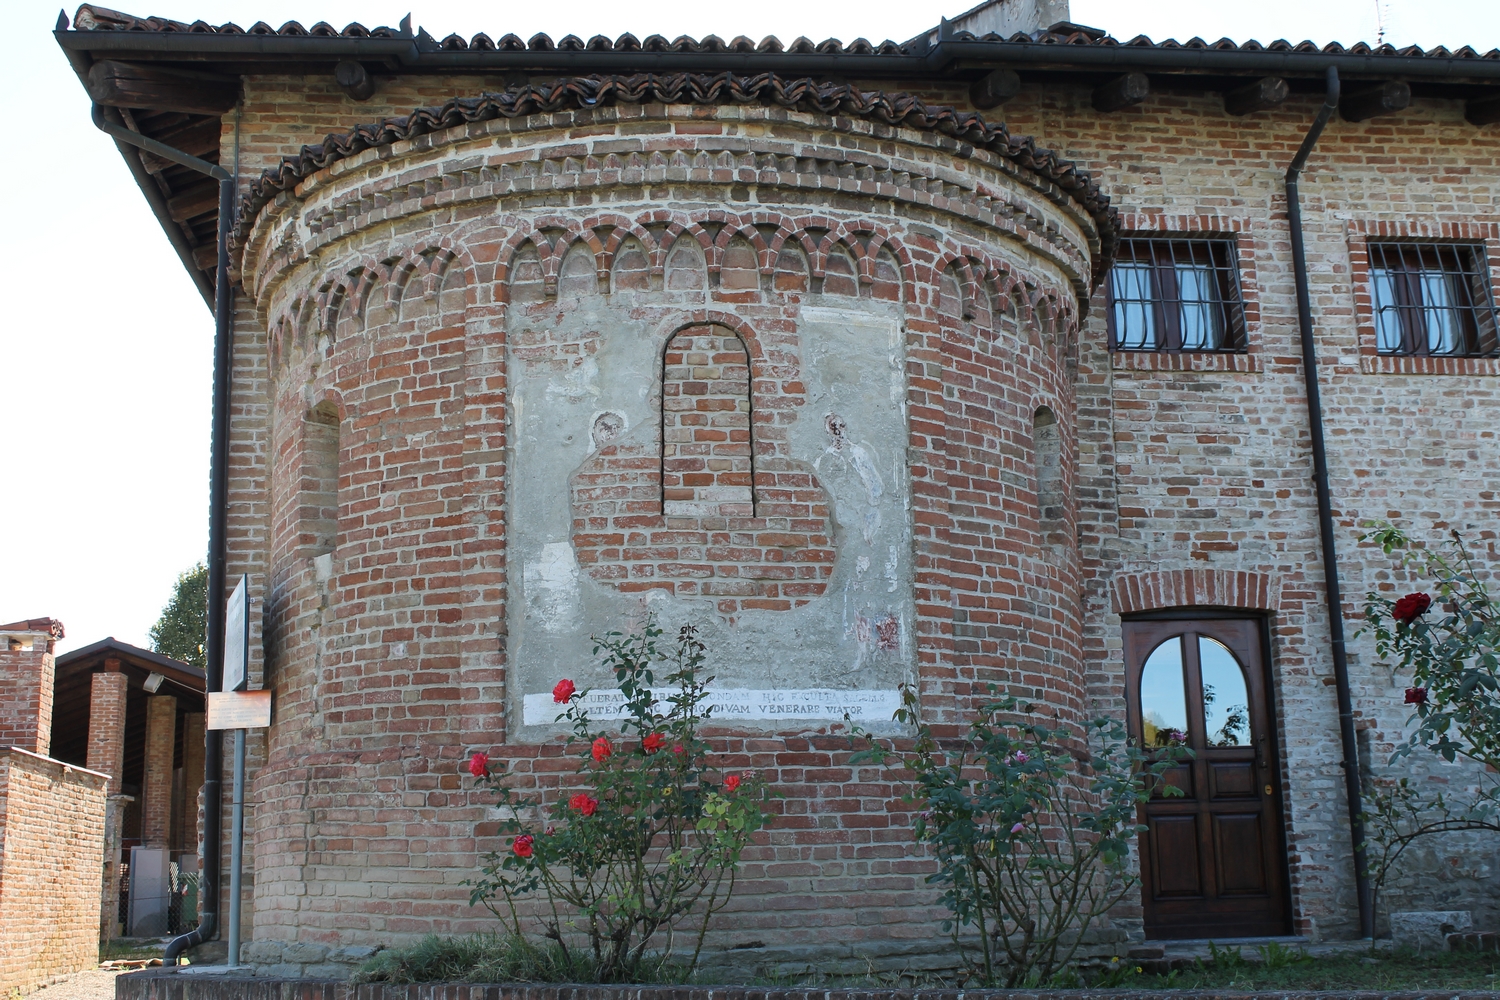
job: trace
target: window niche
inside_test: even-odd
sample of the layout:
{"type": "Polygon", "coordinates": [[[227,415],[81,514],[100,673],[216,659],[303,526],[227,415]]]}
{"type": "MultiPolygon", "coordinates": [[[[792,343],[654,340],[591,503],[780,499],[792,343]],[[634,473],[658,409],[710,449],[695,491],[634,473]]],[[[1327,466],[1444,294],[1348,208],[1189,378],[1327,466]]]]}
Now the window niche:
{"type": "Polygon", "coordinates": [[[339,419],[335,403],[325,400],[308,411],[304,427],[304,456],[300,493],[300,542],[308,557],[314,559],[330,555],[337,546],[339,505],[338,498],[339,419]]]}
{"type": "Polygon", "coordinates": [[[751,435],[752,410],[748,351],[739,336],[726,327],[702,324],[679,331],[668,341],[663,360],[661,461],[662,513],[668,517],[755,517],[754,462],[751,435]]]}
{"type": "Polygon", "coordinates": [[[1035,410],[1033,421],[1033,440],[1038,521],[1042,535],[1051,541],[1051,534],[1062,530],[1065,518],[1065,503],[1061,459],[1061,441],[1060,428],[1053,412],[1045,406],[1035,410]]]}

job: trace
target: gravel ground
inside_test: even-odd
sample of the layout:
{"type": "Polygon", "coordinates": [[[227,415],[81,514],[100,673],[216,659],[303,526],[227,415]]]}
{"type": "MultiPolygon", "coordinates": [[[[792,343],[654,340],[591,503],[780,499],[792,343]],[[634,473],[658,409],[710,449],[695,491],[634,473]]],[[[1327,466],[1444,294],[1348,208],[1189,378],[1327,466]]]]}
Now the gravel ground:
{"type": "Polygon", "coordinates": [[[62,981],[29,994],[25,1000],[115,1000],[115,978],[120,972],[95,969],[75,974],[62,981]]]}

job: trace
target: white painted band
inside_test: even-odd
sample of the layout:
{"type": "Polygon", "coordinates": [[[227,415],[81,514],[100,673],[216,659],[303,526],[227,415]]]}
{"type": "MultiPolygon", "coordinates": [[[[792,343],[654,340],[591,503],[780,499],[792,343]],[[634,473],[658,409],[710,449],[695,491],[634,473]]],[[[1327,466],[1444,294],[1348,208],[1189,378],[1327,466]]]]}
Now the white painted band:
{"type": "MultiPolygon", "coordinates": [[[[889,721],[900,706],[900,693],[896,690],[775,689],[711,689],[709,693],[710,722],[738,720],[841,720],[847,715],[855,721],[867,724],[889,721]]],[[[623,718],[624,697],[618,689],[593,689],[575,699],[587,709],[590,718],[598,722],[623,718]]],[[[565,712],[566,706],[556,703],[549,692],[524,695],[523,724],[528,726],[551,724],[565,712]]],[[[656,691],[658,699],[673,694],[669,688],[656,691]]]]}

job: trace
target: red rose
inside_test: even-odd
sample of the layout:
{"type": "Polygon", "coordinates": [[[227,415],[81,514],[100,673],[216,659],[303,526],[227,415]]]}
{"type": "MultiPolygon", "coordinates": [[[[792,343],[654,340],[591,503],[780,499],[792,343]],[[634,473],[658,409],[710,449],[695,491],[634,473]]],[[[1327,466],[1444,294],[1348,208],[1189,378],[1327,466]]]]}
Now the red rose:
{"type": "Polygon", "coordinates": [[[676,755],[682,755],[686,753],[685,748],[680,744],[673,745],[672,752],[676,755]]]}
{"type": "Polygon", "coordinates": [[[612,745],[608,739],[602,736],[593,741],[592,748],[592,757],[597,763],[602,763],[612,755],[613,749],[612,745]]]}
{"type": "Polygon", "coordinates": [[[1427,611],[1432,602],[1431,597],[1424,593],[1414,593],[1399,599],[1394,606],[1393,617],[1401,623],[1408,625],[1427,611]]]}
{"type": "Polygon", "coordinates": [[[515,838],[512,845],[512,850],[515,855],[522,858],[530,858],[533,853],[534,836],[528,834],[524,834],[515,838]]]}
{"type": "Polygon", "coordinates": [[[1405,689],[1405,704],[1421,705],[1426,703],[1428,698],[1428,692],[1426,688],[1422,687],[1413,687],[1405,689]]]}
{"type": "Polygon", "coordinates": [[[735,791],[741,784],[740,776],[731,774],[725,777],[723,782],[725,789],[731,792],[735,791]]]}
{"type": "Polygon", "coordinates": [[[552,694],[555,703],[566,703],[571,700],[575,693],[576,687],[574,683],[568,679],[562,679],[554,688],[552,694]]]}
{"type": "Polygon", "coordinates": [[[660,750],[665,744],[665,737],[658,733],[650,733],[642,741],[642,749],[647,754],[653,754],[660,750]]]}
{"type": "Polygon", "coordinates": [[[577,793],[569,801],[569,806],[586,817],[593,815],[597,809],[598,800],[584,793],[577,793]]]}
{"type": "Polygon", "coordinates": [[[475,778],[486,777],[489,775],[489,759],[486,753],[481,752],[477,752],[473,754],[469,763],[469,771],[475,778]]]}

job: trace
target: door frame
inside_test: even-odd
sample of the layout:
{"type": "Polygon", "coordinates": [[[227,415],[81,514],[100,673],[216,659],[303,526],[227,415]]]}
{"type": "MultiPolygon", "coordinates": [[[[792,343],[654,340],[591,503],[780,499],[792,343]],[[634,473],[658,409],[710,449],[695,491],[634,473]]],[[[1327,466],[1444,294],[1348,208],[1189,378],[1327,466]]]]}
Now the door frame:
{"type": "MultiPolygon", "coordinates": [[[[1283,719],[1272,655],[1271,612],[1247,609],[1187,605],[1121,614],[1122,666],[1124,673],[1125,715],[1127,723],[1132,714],[1132,697],[1139,697],[1139,691],[1132,692],[1128,679],[1129,669],[1124,659],[1124,630],[1129,623],[1138,622],[1238,620],[1255,622],[1260,645],[1262,680],[1266,694],[1266,711],[1269,717],[1266,727],[1267,753],[1273,760],[1277,783],[1272,799],[1274,851],[1283,879],[1282,919],[1284,933],[1291,934],[1294,928],[1293,885],[1290,875],[1287,845],[1287,812],[1285,798],[1288,787],[1286,763],[1281,753],[1283,719]]],[[[1147,906],[1144,894],[1150,889],[1141,879],[1143,917],[1147,906]]],[[[1137,837],[1137,865],[1141,862],[1141,840],[1137,837]]]]}

